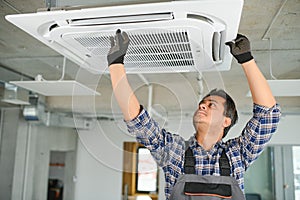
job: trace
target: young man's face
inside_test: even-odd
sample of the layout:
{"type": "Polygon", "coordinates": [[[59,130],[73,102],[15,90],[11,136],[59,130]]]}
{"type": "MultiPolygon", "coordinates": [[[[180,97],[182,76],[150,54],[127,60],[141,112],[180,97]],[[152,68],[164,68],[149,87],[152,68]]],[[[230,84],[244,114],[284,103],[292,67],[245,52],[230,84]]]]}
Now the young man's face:
{"type": "Polygon", "coordinates": [[[198,108],[195,112],[193,118],[193,123],[196,130],[196,131],[200,129],[205,127],[215,131],[216,130],[222,130],[223,128],[228,126],[228,120],[229,118],[224,116],[224,111],[225,99],[219,96],[208,96],[200,102],[198,108]]]}

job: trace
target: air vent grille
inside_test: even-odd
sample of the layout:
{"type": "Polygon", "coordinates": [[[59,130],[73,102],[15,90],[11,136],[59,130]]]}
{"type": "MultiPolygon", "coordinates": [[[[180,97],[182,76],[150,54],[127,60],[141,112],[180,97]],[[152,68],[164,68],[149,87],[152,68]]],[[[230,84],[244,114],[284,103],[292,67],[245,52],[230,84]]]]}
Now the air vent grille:
{"type": "MultiPolygon", "coordinates": [[[[165,30],[152,32],[147,31],[140,32],[128,33],[130,40],[130,44],[125,59],[125,64],[126,68],[133,68],[135,69],[147,67],[155,69],[156,68],[172,68],[175,70],[189,68],[195,64],[194,62],[188,31],[184,30],[166,31],[165,30]]],[[[75,40],[80,44],[80,48],[84,48],[87,55],[92,56],[106,56],[108,51],[109,51],[110,45],[109,37],[114,35],[93,32],[88,34],[87,33],[67,34],[62,38],[68,39],[65,41],[75,40]]]]}

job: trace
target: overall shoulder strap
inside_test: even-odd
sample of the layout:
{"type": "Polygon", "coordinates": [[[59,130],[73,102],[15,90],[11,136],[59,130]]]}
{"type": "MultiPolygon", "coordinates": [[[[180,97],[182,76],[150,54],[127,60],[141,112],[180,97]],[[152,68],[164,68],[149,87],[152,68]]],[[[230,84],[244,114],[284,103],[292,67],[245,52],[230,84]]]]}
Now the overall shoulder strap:
{"type": "MultiPolygon", "coordinates": [[[[185,141],[185,153],[184,166],[184,170],[185,174],[196,174],[195,169],[195,164],[196,164],[192,149],[189,146],[189,141],[185,141]]],[[[225,152],[225,149],[223,149],[219,160],[220,170],[220,175],[223,176],[230,176],[231,169],[230,168],[229,160],[225,152]]]]}
{"type": "Polygon", "coordinates": [[[189,146],[189,141],[185,141],[185,153],[184,166],[184,170],[185,174],[195,174],[195,160],[192,149],[189,146]]]}
{"type": "Polygon", "coordinates": [[[226,154],[225,149],[223,149],[222,152],[220,159],[219,158],[220,172],[221,176],[230,176],[231,169],[230,168],[229,160],[226,154]]]}

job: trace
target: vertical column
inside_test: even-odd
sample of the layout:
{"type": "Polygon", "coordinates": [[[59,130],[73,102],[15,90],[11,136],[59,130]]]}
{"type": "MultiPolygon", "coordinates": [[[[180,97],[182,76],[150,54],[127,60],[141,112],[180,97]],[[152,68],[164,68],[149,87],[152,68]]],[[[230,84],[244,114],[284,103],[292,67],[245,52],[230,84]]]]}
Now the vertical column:
{"type": "Polygon", "coordinates": [[[19,127],[15,125],[18,124],[19,116],[19,108],[1,108],[0,139],[0,181],[0,199],[11,199],[12,195],[12,188],[13,182],[14,168],[16,152],[16,145],[18,128],[19,127]]]}

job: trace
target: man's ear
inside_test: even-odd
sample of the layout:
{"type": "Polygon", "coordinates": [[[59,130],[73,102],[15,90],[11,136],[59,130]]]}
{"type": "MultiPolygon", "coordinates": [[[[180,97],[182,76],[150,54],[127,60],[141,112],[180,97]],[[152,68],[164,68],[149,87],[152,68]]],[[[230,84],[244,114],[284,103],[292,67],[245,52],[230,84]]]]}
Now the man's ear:
{"type": "Polygon", "coordinates": [[[231,125],[231,118],[227,117],[226,116],[223,124],[224,128],[225,128],[231,125]]]}

